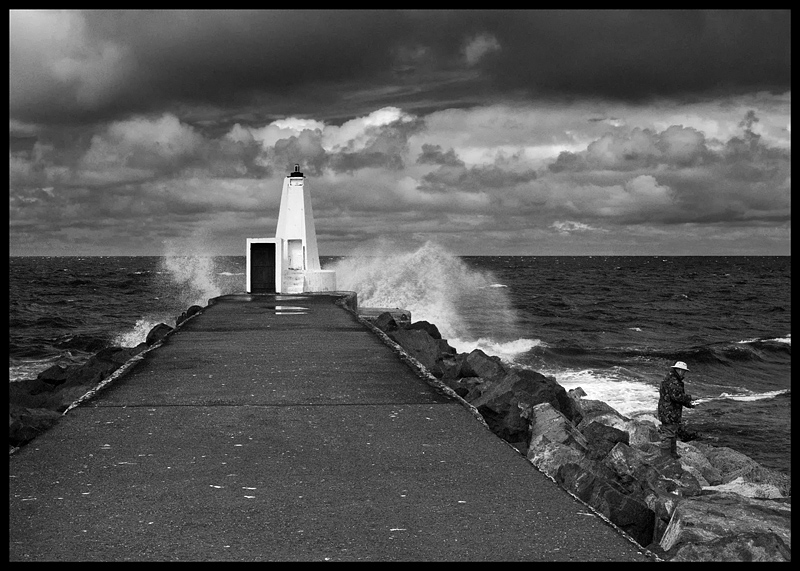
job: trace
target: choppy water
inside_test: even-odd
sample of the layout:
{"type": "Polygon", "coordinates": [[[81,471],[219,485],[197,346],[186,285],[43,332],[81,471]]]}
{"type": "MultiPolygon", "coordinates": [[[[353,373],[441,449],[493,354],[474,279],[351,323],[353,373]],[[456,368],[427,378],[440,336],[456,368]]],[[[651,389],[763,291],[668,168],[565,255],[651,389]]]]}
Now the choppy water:
{"type": "MultiPolygon", "coordinates": [[[[411,311],[413,319],[434,322],[451,345],[463,352],[477,347],[506,360],[553,376],[567,389],[581,386],[590,398],[604,400],[624,414],[655,413],[660,379],[675,360],[688,362],[687,391],[702,401],[697,408],[683,411],[687,424],[709,443],[734,447],[765,465],[790,473],[791,257],[457,257],[431,243],[415,251],[397,252],[380,246],[342,258],[322,258],[323,267],[336,269],[338,289],[357,291],[359,306],[402,307],[411,311]]],[[[245,290],[245,257],[166,256],[162,257],[92,257],[10,258],[9,381],[33,377],[53,363],[81,362],[106,345],[135,346],[160,321],[174,326],[175,317],[192,304],[205,305],[211,297],[245,290]]]]}

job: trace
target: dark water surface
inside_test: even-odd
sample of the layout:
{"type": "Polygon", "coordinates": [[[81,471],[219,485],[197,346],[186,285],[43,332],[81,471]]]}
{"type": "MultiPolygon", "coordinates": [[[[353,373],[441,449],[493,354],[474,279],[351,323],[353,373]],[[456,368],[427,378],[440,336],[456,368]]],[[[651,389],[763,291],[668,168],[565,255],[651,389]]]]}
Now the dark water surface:
{"type": "MultiPolygon", "coordinates": [[[[790,474],[791,257],[533,257],[527,256],[457,257],[429,244],[417,251],[398,254],[322,258],[323,267],[336,269],[338,289],[356,291],[361,307],[403,307],[412,311],[412,320],[430,320],[460,352],[476,348],[555,377],[567,389],[581,386],[590,398],[604,400],[624,414],[655,414],[658,384],[669,366],[678,359],[688,363],[687,390],[702,403],[684,414],[687,424],[711,444],[730,446],[766,465],[790,474]]],[[[245,291],[245,257],[10,257],[9,381],[31,378],[54,363],[78,363],[108,345],[133,346],[141,342],[152,327],[161,322],[174,325],[175,317],[191,305],[204,305],[214,296],[245,291]]]]}

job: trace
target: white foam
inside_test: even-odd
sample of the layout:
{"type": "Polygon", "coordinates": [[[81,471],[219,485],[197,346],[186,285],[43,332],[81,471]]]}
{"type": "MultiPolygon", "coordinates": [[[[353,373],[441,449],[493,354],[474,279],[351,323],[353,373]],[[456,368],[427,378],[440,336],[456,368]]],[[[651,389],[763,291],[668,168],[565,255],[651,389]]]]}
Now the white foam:
{"type": "Polygon", "coordinates": [[[621,379],[619,374],[613,371],[597,371],[589,369],[579,370],[574,369],[551,371],[540,369],[541,374],[555,377],[557,382],[568,391],[575,388],[580,387],[587,393],[584,398],[603,401],[620,413],[627,416],[639,412],[656,412],[658,403],[659,393],[657,388],[645,383],[621,379]]]}
{"type": "Polygon", "coordinates": [[[192,305],[206,306],[209,299],[220,296],[222,292],[221,286],[216,280],[216,263],[214,258],[205,254],[209,251],[206,238],[200,231],[190,238],[183,241],[177,240],[170,241],[165,243],[165,255],[160,261],[160,270],[168,274],[174,285],[180,302],[184,306],[179,311],[192,305]]]}
{"type": "Polygon", "coordinates": [[[736,343],[740,344],[744,344],[757,342],[762,341],[767,341],[778,342],[782,343],[791,344],[791,334],[787,334],[786,337],[773,338],[769,339],[764,339],[756,338],[741,340],[736,343]]]}
{"type": "Polygon", "coordinates": [[[698,399],[692,402],[696,404],[699,403],[726,399],[744,402],[749,402],[773,398],[780,395],[788,392],[788,390],[778,390],[762,393],[729,393],[723,392],[717,397],[710,397],[698,399]]]}
{"type": "Polygon", "coordinates": [[[111,343],[112,346],[128,347],[129,348],[134,347],[141,343],[146,341],[147,334],[159,323],[167,323],[171,322],[170,326],[174,326],[174,317],[166,317],[162,319],[154,317],[146,317],[138,320],[131,330],[121,333],[114,338],[111,343]]]}
{"type": "Polygon", "coordinates": [[[544,346],[543,341],[536,339],[518,339],[506,342],[500,342],[486,338],[481,338],[477,340],[464,340],[456,338],[454,339],[448,339],[448,343],[460,353],[469,353],[476,349],[479,349],[490,355],[498,356],[505,361],[513,362],[517,356],[525,353],[538,346],[544,346]]]}
{"type": "Polygon", "coordinates": [[[337,287],[342,290],[356,291],[360,307],[397,307],[410,311],[412,321],[427,321],[436,325],[445,339],[465,339],[476,338],[487,331],[513,331],[516,324],[516,315],[505,288],[489,288],[498,282],[490,272],[482,272],[471,268],[459,258],[435,243],[428,242],[414,251],[402,251],[384,240],[373,244],[363,246],[352,254],[332,265],[337,274],[337,287]]]}

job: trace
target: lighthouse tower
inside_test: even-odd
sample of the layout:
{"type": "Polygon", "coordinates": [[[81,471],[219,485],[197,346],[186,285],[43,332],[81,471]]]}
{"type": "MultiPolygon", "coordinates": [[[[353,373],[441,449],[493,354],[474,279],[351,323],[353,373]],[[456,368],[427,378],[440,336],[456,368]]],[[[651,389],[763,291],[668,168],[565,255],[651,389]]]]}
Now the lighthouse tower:
{"type": "Polygon", "coordinates": [[[334,270],[321,270],[319,260],[313,212],[309,191],[305,184],[305,178],[296,163],[294,171],[284,178],[276,232],[274,238],[247,238],[247,293],[302,293],[335,291],[336,287],[334,270]]]}

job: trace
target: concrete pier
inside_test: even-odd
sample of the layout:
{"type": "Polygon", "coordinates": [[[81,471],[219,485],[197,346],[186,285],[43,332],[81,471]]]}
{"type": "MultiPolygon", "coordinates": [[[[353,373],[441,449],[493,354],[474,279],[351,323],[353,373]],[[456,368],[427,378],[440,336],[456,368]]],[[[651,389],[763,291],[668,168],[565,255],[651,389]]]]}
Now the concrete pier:
{"type": "Polygon", "coordinates": [[[652,557],[533,467],[527,460],[483,426],[464,405],[424,381],[354,315],[335,303],[341,294],[223,296],[179,328],[127,372],[9,458],[9,561],[472,561],[495,560],[562,561],[649,561],[652,557]]]}

